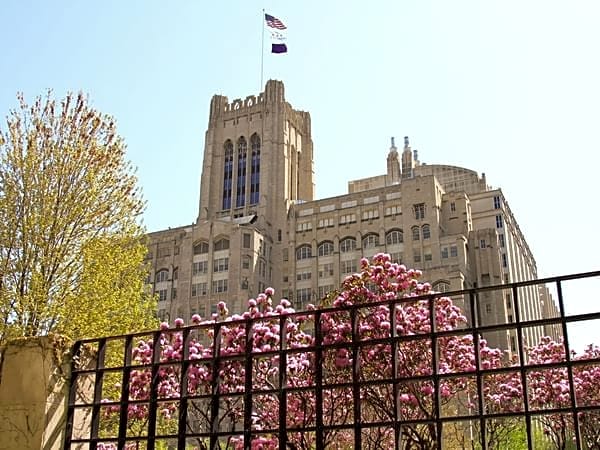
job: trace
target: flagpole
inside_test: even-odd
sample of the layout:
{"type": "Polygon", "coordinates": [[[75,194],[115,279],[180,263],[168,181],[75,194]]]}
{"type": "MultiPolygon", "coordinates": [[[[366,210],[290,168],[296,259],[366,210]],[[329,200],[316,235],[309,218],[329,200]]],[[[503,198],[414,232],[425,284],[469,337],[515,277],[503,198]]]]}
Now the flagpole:
{"type": "Polygon", "coordinates": [[[262,92],[263,88],[264,58],[264,30],[265,26],[264,25],[265,11],[266,10],[262,9],[261,23],[262,29],[261,51],[261,68],[260,83],[260,87],[259,92],[262,92]]]}

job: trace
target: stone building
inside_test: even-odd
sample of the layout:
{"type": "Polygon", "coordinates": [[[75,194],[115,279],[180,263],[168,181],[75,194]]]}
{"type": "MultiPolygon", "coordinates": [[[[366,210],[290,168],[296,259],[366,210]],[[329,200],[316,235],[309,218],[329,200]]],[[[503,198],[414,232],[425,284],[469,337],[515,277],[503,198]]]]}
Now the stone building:
{"type": "MultiPolygon", "coordinates": [[[[269,80],[263,93],[229,102],[227,97],[216,95],[212,98],[208,128],[206,132],[198,218],[196,222],[187,226],[150,233],[149,256],[151,270],[149,281],[159,297],[159,316],[166,321],[199,313],[203,318],[214,312],[219,301],[226,300],[232,312],[242,312],[247,300],[270,286],[300,309],[309,302],[316,302],[338,286],[347,275],[358,270],[360,257],[389,252],[395,261],[421,269],[437,291],[453,291],[478,286],[496,285],[537,278],[535,260],[501,190],[488,186],[484,175],[458,166],[421,164],[407,137],[400,152],[393,139],[387,157],[387,171],[383,175],[348,182],[348,194],[324,199],[314,199],[313,145],[309,112],[295,110],[285,99],[283,82],[269,80]]],[[[541,318],[550,303],[544,306],[537,288],[518,289],[518,302],[516,306],[511,290],[483,293],[478,298],[477,313],[482,324],[508,323],[515,320],[515,307],[519,308],[522,320],[541,318]]],[[[486,334],[492,345],[514,350],[517,342],[513,330],[486,334]]],[[[525,329],[526,342],[534,344],[544,332],[543,327],[525,329]]]]}

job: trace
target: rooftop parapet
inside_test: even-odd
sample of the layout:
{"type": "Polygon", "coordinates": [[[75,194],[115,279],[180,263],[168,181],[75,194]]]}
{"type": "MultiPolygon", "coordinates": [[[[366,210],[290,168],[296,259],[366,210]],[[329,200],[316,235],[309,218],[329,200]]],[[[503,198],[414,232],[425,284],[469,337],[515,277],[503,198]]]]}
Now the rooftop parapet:
{"type": "Polygon", "coordinates": [[[235,99],[229,103],[228,96],[218,95],[214,95],[211,101],[209,122],[212,122],[221,117],[228,116],[236,116],[241,113],[245,114],[254,110],[261,109],[264,103],[285,103],[284,88],[283,82],[275,80],[270,80],[266,82],[265,91],[257,95],[250,95],[243,99],[235,99]]]}

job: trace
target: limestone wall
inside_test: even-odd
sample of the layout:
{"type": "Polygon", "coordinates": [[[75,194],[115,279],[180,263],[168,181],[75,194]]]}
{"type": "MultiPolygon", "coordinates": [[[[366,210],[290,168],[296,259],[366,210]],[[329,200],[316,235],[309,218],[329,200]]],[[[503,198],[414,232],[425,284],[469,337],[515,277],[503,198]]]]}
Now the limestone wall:
{"type": "Polygon", "coordinates": [[[41,450],[60,449],[63,443],[68,392],[68,382],[69,364],[68,351],[71,345],[66,339],[55,336],[40,337],[14,340],[10,341],[1,349],[0,372],[0,450],[41,450]]]}

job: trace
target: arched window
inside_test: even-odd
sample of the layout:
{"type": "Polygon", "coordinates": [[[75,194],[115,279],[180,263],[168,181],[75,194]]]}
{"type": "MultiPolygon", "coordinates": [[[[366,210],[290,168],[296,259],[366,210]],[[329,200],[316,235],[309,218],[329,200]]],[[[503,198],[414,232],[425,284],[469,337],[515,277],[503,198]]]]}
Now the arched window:
{"type": "Polygon", "coordinates": [[[393,245],[403,243],[403,234],[401,230],[390,230],[386,235],[386,244],[389,245],[393,245]]]}
{"type": "Polygon", "coordinates": [[[418,226],[414,226],[411,228],[412,234],[412,238],[415,242],[416,241],[420,240],[420,230],[418,226]]]}
{"type": "Polygon", "coordinates": [[[353,251],[356,249],[356,239],[354,238],[349,237],[344,239],[340,242],[340,252],[344,252],[342,253],[353,251]]]}
{"type": "Polygon", "coordinates": [[[250,196],[250,204],[257,204],[259,201],[260,173],[260,158],[261,142],[259,137],[256,133],[251,136],[250,140],[252,155],[251,163],[250,196]]]}
{"type": "Polygon", "coordinates": [[[362,241],[362,245],[363,249],[375,247],[379,245],[379,237],[376,233],[372,233],[365,236],[362,241]]]}
{"type": "Polygon", "coordinates": [[[329,241],[326,241],[319,244],[318,249],[318,256],[327,256],[333,254],[334,248],[333,243],[329,241]]]}
{"type": "Polygon", "coordinates": [[[450,291],[450,282],[449,282],[445,280],[438,280],[432,285],[433,291],[440,292],[442,292],[441,293],[450,291]]]}
{"type": "Polygon", "coordinates": [[[303,245],[299,247],[298,247],[296,251],[296,259],[299,260],[307,259],[312,257],[312,250],[310,245],[303,245]]]}
{"type": "Polygon", "coordinates": [[[178,269],[176,266],[173,270],[173,280],[177,280],[178,278],[178,269]]]}
{"type": "Polygon", "coordinates": [[[204,241],[202,241],[195,244],[194,245],[193,250],[193,254],[195,255],[204,254],[208,253],[209,249],[208,243],[204,241]]]}
{"type": "Polygon", "coordinates": [[[214,242],[214,251],[225,250],[229,249],[229,240],[225,238],[222,238],[214,242]]]}
{"type": "Polygon", "coordinates": [[[246,140],[243,136],[238,139],[237,148],[238,152],[237,167],[237,177],[236,200],[236,207],[241,207],[245,205],[246,174],[247,170],[246,164],[247,162],[247,144],[246,140]]]}
{"type": "Polygon", "coordinates": [[[430,239],[431,236],[430,227],[428,224],[424,224],[422,227],[422,232],[423,240],[430,239]]]}
{"type": "Polygon", "coordinates": [[[157,270],[155,277],[155,282],[158,283],[163,282],[168,280],[168,276],[169,272],[167,269],[162,269],[158,271],[157,270]]]}
{"type": "Polygon", "coordinates": [[[227,140],[224,145],[224,166],[223,187],[222,210],[231,209],[232,186],[233,168],[233,144],[231,140],[227,140]]]}

